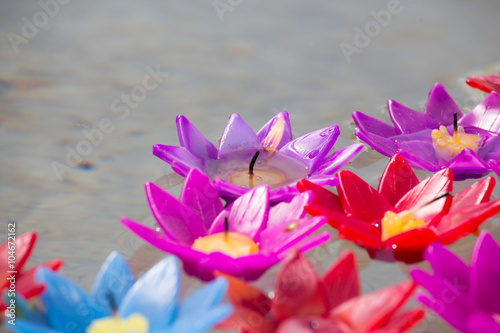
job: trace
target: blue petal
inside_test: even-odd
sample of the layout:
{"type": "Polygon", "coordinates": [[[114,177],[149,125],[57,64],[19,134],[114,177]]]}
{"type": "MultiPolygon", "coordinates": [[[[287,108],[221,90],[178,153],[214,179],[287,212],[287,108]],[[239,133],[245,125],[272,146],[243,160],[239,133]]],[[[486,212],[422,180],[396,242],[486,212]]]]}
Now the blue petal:
{"type": "Polygon", "coordinates": [[[114,303],[119,306],[127,293],[134,284],[135,280],[125,260],[118,251],[113,251],[108,257],[101,267],[95,279],[91,290],[91,294],[101,307],[112,310],[112,304],[110,304],[110,297],[112,297],[114,303]]]}
{"type": "MultiPolygon", "coordinates": [[[[30,307],[27,301],[22,296],[18,295],[11,298],[15,300],[15,315],[16,321],[19,319],[23,319],[27,321],[45,326],[48,324],[45,318],[45,313],[38,307],[30,307]]],[[[10,299],[5,292],[5,304],[10,304],[10,299]]]]}
{"type": "Polygon", "coordinates": [[[174,324],[165,331],[162,331],[162,333],[200,333],[205,332],[209,330],[222,321],[230,316],[233,310],[232,306],[228,304],[222,304],[204,313],[199,313],[199,315],[195,317],[189,317],[185,316],[176,320],[174,324]]]}
{"type": "Polygon", "coordinates": [[[60,333],[63,331],[57,331],[53,330],[47,326],[36,324],[34,324],[26,320],[18,319],[15,320],[15,325],[11,325],[6,319],[6,327],[7,327],[9,331],[23,333],[60,333]]]}
{"type": "Polygon", "coordinates": [[[177,302],[180,286],[180,270],[177,258],[173,256],[169,256],[155,265],[136,282],[124,299],[119,308],[119,315],[123,318],[127,318],[134,313],[139,313],[143,315],[148,319],[150,332],[154,332],[165,329],[172,322],[177,306],[177,302]]]}
{"type": "Polygon", "coordinates": [[[104,309],[98,305],[96,301],[88,295],[85,291],[75,284],[62,276],[41,266],[36,273],[36,277],[38,281],[46,285],[46,289],[40,298],[47,311],[46,317],[49,324],[53,329],[65,332],[69,330],[69,327],[75,331],[79,329],[83,331],[90,323],[94,319],[100,318],[111,315],[111,312],[104,309]]]}
{"type": "Polygon", "coordinates": [[[198,289],[193,293],[187,297],[179,304],[175,321],[189,319],[190,316],[194,320],[199,316],[215,307],[221,302],[225,295],[228,285],[227,281],[223,278],[218,278],[198,289]]]}

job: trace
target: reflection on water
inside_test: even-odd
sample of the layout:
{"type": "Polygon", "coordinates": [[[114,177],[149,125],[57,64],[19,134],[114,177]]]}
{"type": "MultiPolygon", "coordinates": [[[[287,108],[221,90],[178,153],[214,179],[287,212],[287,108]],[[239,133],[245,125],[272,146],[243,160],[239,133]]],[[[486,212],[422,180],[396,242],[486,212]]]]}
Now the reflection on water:
{"type": "MultiPolygon", "coordinates": [[[[244,1],[221,19],[210,2],[194,1],[169,2],[165,1],[97,0],[68,2],[30,35],[23,36],[23,25],[42,10],[37,0],[9,1],[0,4],[0,93],[0,131],[1,167],[0,212],[3,220],[17,221],[20,232],[36,230],[40,239],[30,262],[35,263],[58,256],[66,261],[61,273],[89,288],[101,264],[111,251],[117,249],[127,255],[135,272],[143,271],[165,254],[149,247],[121,226],[119,217],[127,216],[153,226],[143,189],[143,182],[157,180],[171,193],[178,195],[182,181],[166,164],[151,155],[151,146],[158,143],[178,145],[174,116],[181,113],[195,121],[199,130],[215,144],[231,113],[239,112],[252,128],[257,128],[281,109],[289,110],[296,137],[336,122],[342,131],[335,148],[352,144],[354,130],[350,115],[355,109],[380,119],[388,98],[421,110],[428,91],[435,81],[441,82],[464,110],[470,109],[484,96],[463,84],[467,75],[499,71],[499,5],[497,1],[468,2],[444,1],[401,1],[402,10],[347,62],[339,45],[343,42],[355,45],[356,28],[362,29],[375,18],[369,13],[386,9],[387,1],[355,1],[310,3],[296,0],[284,2],[244,1]],[[10,32],[26,39],[15,49],[7,36],[10,32]],[[170,75],[158,76],[153,88],[151,69],[170,75]]],[[[334,240],[308,254],[320,272],[324,270],[340,252],[347,248],[355,251],[365,292],[406,279],[408,266],[370,261],[365,252],[347,242],[334,240]]],[[[347,166],[375,187],[387,162],[386,158],[367,150],[347,166]]],[[[418,332],[451,332],[436,318],[431,316],[418,332]]],[[[451,247],[467,259],[475,237],[470,236],[451,247]]],[[[276,267],[257,282],[263,289],[271,289],[276,267]]],[[[200,283],[185,277],[184,293],[200,283]]],[[[486,225],[499,240],[499,222],[486,225]]],[[[417,171],[420,180],[429,173],[417,171]]]]}

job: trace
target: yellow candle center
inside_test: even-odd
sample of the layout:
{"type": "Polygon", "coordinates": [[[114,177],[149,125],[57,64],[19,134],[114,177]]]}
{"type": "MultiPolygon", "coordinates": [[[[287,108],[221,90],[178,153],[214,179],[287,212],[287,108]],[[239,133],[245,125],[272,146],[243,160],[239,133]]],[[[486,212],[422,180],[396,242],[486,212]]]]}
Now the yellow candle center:
{"type": "Polygon", "coordinates": [[[397,213],[390,211],[386,211],[381,221],[382,237],[381,236],[382,242],[401,233],[414,229],[426,227],[425,222],[421,219],[415,219],[412,211],[406,210],[397,213]]]}
{"type": "Polygon", "coordinates": [[[478,144],[481,139],[479,135],[465,133],[464,128],[460,125],[453,135],[454,136],[450,136],[445,126],[441,125],[439,129],[434,129],[431,134],[434,149],[439,157],[444,159],[448,161],[459,153],[467,147],[475,152],[478,150],[478,144]]]}
{"type": "Polygon", "coordinates": [[[220,252],[234,258],[245,256],[259,251],[259,249],[255,242],[249,237],[240,233],[230,232],[221,232],[196,239],[192,246],[193,249],[206,253],[220,252]]]}
{"type": "Polygon", "coordinates": [[[248,170],[238,171],[233,172],[229,177],[229,182],[237,186],[253,188],[253,187],[266,184],[269,185],[278,185],[286,182],[287,178],[284,172],[272,167],[268,167],[267,170],[254,170],[254,175],[249,175],[248,170]]]}
{"type": "Polygon", "coordinates": [[[139,314],[132,314],[129,318],[125,319],[117,317],[119,316],[109,317],[99,319],[92,321],[91,325],[87,328],[86,333],[111,333],[109,332],[118,333],[148,333],[149,325],[147,319],[143,316],[139,314]]]}

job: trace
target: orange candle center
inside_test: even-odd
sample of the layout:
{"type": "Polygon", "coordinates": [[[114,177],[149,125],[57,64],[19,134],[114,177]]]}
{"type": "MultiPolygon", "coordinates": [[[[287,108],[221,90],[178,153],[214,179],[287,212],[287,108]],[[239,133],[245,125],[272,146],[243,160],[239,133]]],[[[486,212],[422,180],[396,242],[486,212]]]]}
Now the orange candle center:
{"type": "Polygon", "coordinates": [[[193,249],[205,253],[220,252],[234,258],[245,256],[259,251],[259,249],[255,242],[249,237],[240,233],[230,232],[221,232],[196,239],[192,246],[193,249]]]}
{"type": "Polygon", "coordinates": [[[461,125],[454,131],[453,136],[450,136],[445,126],[441,125],[439,129],[434,129],[431,134],[433,145],[437,155],[438,156],[448,161],[462,151],[467,148],[477,152],[481,138],[479,135],[465,133],[464,129],[461,125]]]}
{"type": "Polygon", "coordinates": [[[399,213],[397,213],[390,211],[385,212],[384,216],[381,221],[381,225],[382,233],[381,240],[384,241],[401,233],[414,229],[422,228],[426,228],[425,222],[421,219],[415,219],[412,211],[408,210],[404,210],[399,213]]]}

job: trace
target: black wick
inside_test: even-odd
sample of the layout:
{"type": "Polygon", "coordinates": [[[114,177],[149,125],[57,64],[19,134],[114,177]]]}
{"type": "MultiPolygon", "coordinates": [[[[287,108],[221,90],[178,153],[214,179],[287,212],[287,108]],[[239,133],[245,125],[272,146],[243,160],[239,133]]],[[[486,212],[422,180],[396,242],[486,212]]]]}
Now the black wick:
{"type": "Polygon", "coordinates": [[[434,202],[439,200],[440,199],[451,195],[451,193],[450,192],[446,192],[436,197],[423,205],[424,206],[426,206],[434,202]]]}
{"type": "Polygon", "coordinates": [[[457,113],[455,112],[453,115],[454,120],[453,118],[453,120],[454,132],[457,133],[458,129],[457,113]]]}
{"type": "Polygon", "coordinates": [[[249,169],[249,175],[252,176],[253,176],[253,172],[256,161],[260,153],[258,150],[253,156],[250,162],[249,169]]]}
{"type": "Polygon", "coordinates": [[[228,237],[229,226],[228,217],[225,217],[225,225],[224,229],[225,237],[225,241],[227,241],[228,237]]]}

